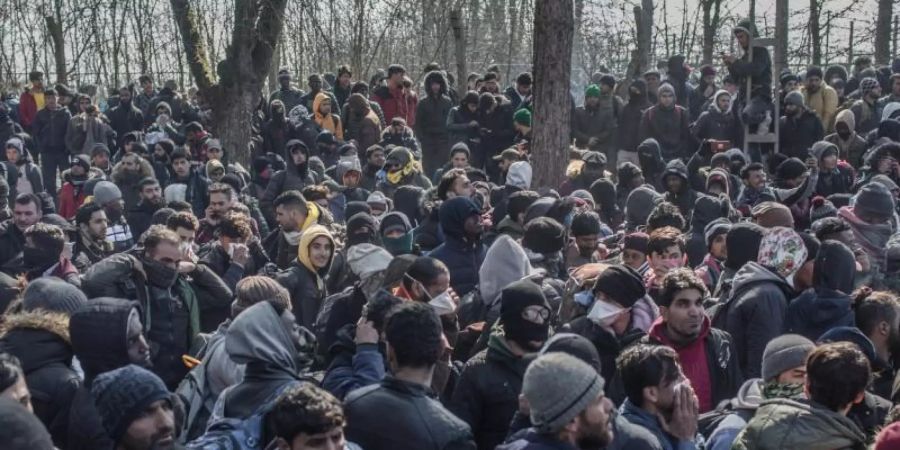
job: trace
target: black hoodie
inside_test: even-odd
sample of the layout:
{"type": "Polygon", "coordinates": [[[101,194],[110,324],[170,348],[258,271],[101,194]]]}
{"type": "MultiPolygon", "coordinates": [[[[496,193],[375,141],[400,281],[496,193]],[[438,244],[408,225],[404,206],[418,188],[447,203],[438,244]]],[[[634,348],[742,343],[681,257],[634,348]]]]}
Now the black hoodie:
{"type": "Polygon", "coordinates": [[[856,270],[854,253],[845,245],[837,241],[827,240],[821,244],[814,263],[813,288],[806,290],[788,305],[785,321],[785,332],[800,334],[812,340],[816,340],[828,330],[841,326],[854,326],[855,321],[852,306],[852,300],[849,294],[853,290],[856,270]]]}
{"type": "Polygon", "coordinates": [[[639,128],[643,112],[651,106],[647,96],[647,89],[646,82],[641,79],[636,79],[631,82],[628,93],[629,93],[628,102],[622,109],[618,127],[618,137],[617,141],[621,149],[627,151],[636,151],[640,143],[639,136],[639,128]],[[631,91],[631,88],[637,88],[640,93],[636,94],[631,91]]]}
{"type": "Polygon", "coordinates": [[[687,166],[679,159],[674,159],[668,163],[662,177],[662,184],[665,191],[664,196],[665,200],[676,205],[681,212],[684,218],[690,219],[693,211],[694,205],[699,197],[702,195],[695,191],[691,188],[688,179],[687,166]],[[682,179],[682,185],[679,192],[670,192],[666,184],[666,179],[670,176],[676,176],[682,179]]]}

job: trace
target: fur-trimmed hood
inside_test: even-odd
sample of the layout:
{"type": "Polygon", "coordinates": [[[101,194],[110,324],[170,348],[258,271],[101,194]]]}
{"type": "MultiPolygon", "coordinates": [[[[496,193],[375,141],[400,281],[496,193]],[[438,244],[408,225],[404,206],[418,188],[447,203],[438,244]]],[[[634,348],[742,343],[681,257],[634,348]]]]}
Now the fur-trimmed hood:
{"type": "Polygon", "coordinates": [[[0,328],[0,351],[11,353],[19,358],[25,374],[51,364],[58,363],[69,366],[73,356],[68,330],[69,318],[63,313],[52,313],[41,310],[33,310],[8,314],[0,328]]]}
{"type": "Polygon", "coordinates": [[[66,343],[70,343],[69,330],[69,318],[66,314],[55,312],[49,312],[42,310],[34,310],[32,311],[23,311],[6,315],[0,327],[0,339],[6,337],[11,331],[19,329],[32,329],[48,331],[63,339],[66,343]]]}
{"type": "Polygon", "coordinates": [[[149,161],[142,157],[139,157],[139,163],[140,171],[138,177],[130,177],[125,173],[123,164],[121,161],[114,166],[110,177],[113,182],[117,184],[123,183],[128,184],[137,184],[142,179],[148,177],[155,177],[153,168],[149,161]]]}

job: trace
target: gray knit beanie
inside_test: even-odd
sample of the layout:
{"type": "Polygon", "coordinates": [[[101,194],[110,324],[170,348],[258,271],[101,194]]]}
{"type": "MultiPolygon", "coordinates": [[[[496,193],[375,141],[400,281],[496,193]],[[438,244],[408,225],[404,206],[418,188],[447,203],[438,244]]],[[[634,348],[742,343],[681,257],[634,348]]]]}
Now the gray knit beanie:
{"type": "Polygon", "coordinates": [[[58,278],[52,277],[43,277],[30,282],[24,291],[22,303],[25,310],[30,311],[37,309],[42,309],[49,312],[57,312],[70,315],[82,305],[87,303],[87,297],[80,289],[58,278]]]}
{"type": "Polygon", "coordinates": [[[815,344],[810,340],[800,335],[794,334],[786,334],[775,338],[768,343],[765,348],[762,359],[762,377],[765,382],[775,378],[783,372],[805,364],[808,354],[815,348],[815,344]]]}
{"type": "Polygon", "coordinates": [[[94,202],[99,205],[103,206],[112,201],[122,199],[122,194],[119,188],[114,183],[107,181],[100,181],[95,186],[93,192],[94,202]]]}
{"type": "Polygon", "coordinates": [[[552,433],[560,430],[581,412],[603,392],[604,380],[590,365],[571,355],[559,352],[551,352],[540,356],[530,364],[524,376],[522,391],[530,406],[530,416],[533,426],[543,433],[552,433]]]}

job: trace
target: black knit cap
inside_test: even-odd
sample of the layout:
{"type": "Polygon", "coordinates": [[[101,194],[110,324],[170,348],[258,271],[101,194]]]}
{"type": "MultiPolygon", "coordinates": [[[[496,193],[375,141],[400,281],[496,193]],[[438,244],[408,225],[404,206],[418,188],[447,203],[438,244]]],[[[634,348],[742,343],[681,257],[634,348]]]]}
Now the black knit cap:
{"type": "Polygon", "coordinates": [[[543,254],[548,254],[560,251],[564,248],[566,241],[565,227],[555,220],[548,217],[539,217],[532,220],[526,225],[522,242],[523,246],[536,253],[543,254]]]}
{"type": "Polygon", "coordinates": [[[572,220],[571,229],[571,234],[576,237],[580,236],[597,235],[601,233],[601,222],[599,216],[593,212],[583,212],[575,215],[572,220]]]}
{"type": "Polygon", "coordinates": [[[549,309],[550,307],[539,285],[529,279],[525,279],[511,283],[502,289],[500,297],[501,304],[500,311],[501,322],[505,323],[511,320],[520,320],[522,311],[529,306],[538,305],[544,306],[549,309]]]}
{"type": "Polygon", "coordinates": [[[129,365],[124,367],[107,372],[98,376],[91,387],[91,393],[100,418],[107,433],[114,443],[118,444],[133,421],[140,417],[149,406],[160,400],[170,399],[170,394],[162,380],[156,375],[149,371],[134,365],[129,365]]]}
{"type": "Polygon", "coordinates": [[[540,354],[544,354],[554,352],[560,352],[568,354],[577,358],[592,366],[598,374],[601,373],[601,361],[597,349],[590,340],[580,335],[572,333],[557,333],[547,341],[540,354]]]}
{"type": "Polygon", "coordinates": [[[758,254],[760,241],[765,233],[765,229],[758,225],[750,222],[741,222],[731,227],[726,236],[726,245],[728,249],[728,253],[724,266],[736,270],[740,269],[746,263],[752,261],[756,261],[758,254]]]}
{"type": "Polygon", "coordinates": [[[4,450],[55,450],[50,434],[40,420],[17,402],[9,398],[0,397],[0,441],[4,450]]]}
{"type": "Polygon", "coordinates": [[[352,201],[347,203],[344,210],[345,217],[351,218],[355,215],[359,213],[363,212],[367,214],[371,214],[371,207],[366,202],[362,201],[352,201]]]}
{"type": "Polygon", "coordinates": [[[776,173],[776,177],[781,180],[788,180],[796,178],[804,174],[808,168],[799,158],[789,158],[777,166],[776,173]]]}
{"type": "Polygon", "coordinates": [[[613,265],[600,273],[593,287],[594,292],[601,292],[614,301],[624,307],[631,307],[646,294],[646,291],[643,280],[639,273],[627,266],[623,265],[613,265]]]}

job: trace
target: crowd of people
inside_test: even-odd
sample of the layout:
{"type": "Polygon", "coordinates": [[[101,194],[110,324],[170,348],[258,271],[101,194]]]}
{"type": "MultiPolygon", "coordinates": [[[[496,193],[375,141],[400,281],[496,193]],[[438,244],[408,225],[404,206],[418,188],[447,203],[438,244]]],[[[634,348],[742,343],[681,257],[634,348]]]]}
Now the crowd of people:
{"type": "Polygon", "coordinates": [[[379,71],[365,83],[344,65],[334,74],[312,74],[300,90],[288,68],[278,71],[278,87],[248,116],[254,135],[244,149],[222,144],[203,98],[167,80],[160,91],[146,74],[99,103],[91,90],[45,85],[42,72],[33,72],[27,90],[0,103],[0,307],[0,447],[11,450],[316,449],[476,449],[480,450],[613,449],[900,449],[900,271],[900,61],[883,68],[860,56],[850,72],[838,65],[781,74],[775,87],[768,50],[753,44],[754,25],[745,19],[733,29],[738,53],[695,71],[678,55],[633,80],[598,71],[573,107],[569,149],[532,148],[532,75],[524,72],[505,84],[496,67],[469,76],[461,93],[450,73],[433,63],[424,68],[419,85],[400,64],[379,71]],[[532,164],[550,157],[569,158],[564,180],[560,186],[533,186],[532,164]],[[744,142],[750,134],[768,134],[778,120],[777,145],[744,142]]]}

